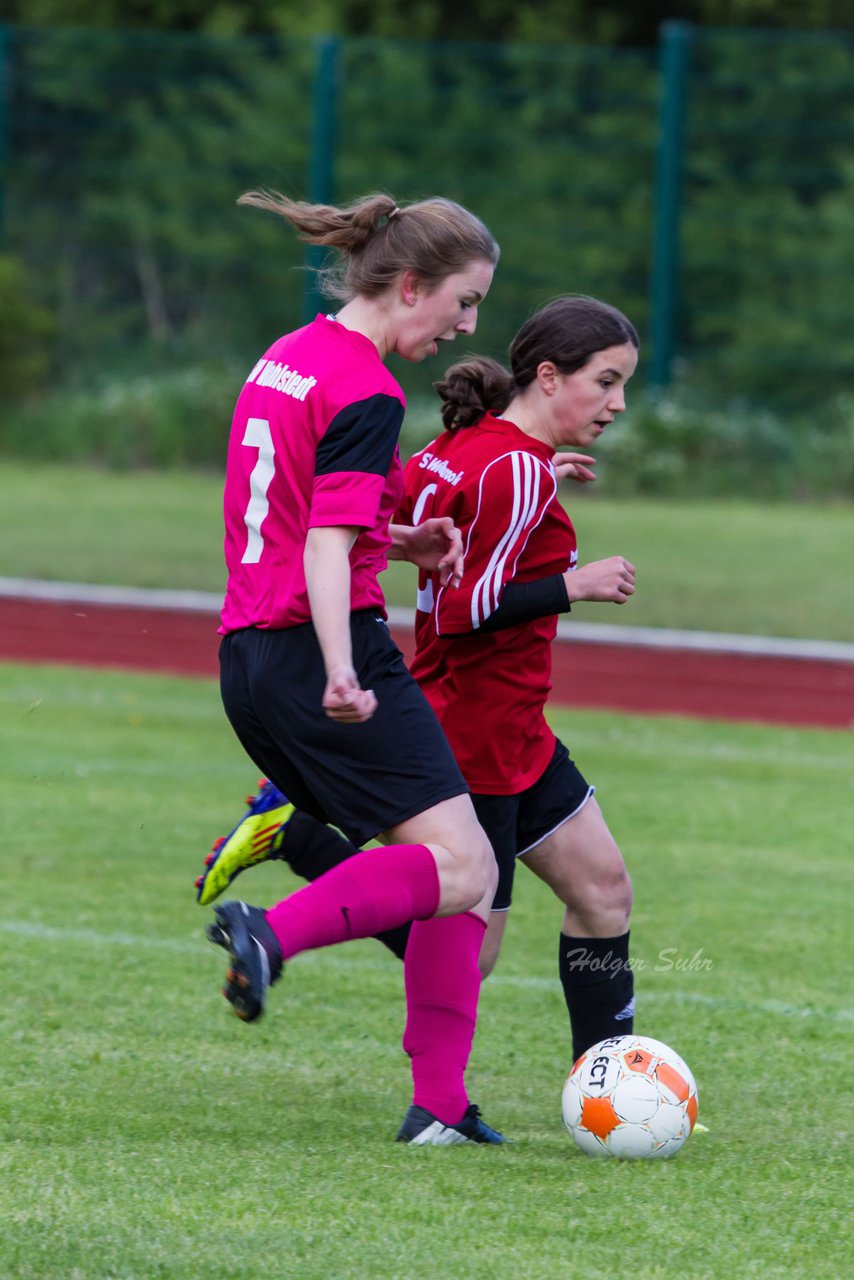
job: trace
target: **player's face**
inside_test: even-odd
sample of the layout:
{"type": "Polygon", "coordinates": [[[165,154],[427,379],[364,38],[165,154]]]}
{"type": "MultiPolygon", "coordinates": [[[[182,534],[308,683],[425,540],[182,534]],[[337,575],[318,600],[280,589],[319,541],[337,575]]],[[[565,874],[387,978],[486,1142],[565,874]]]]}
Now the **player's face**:
{"type": "Polygon", "coordinates": [[[396,353],[409,361],[419,361],[437,354],[439,342],[453,341],[458,334],[470,335],[475,331],[479,306],[491,286],[494,268],[490,262],[479,260],[471,263],[461,271],[448,276],[436,286],[429,288],[417,278],[405,277],[403,284],[404,312],[394,346],[396,353]]]}
{"type": "Polygon", "coordinates": [[[638,354],[633,344],[627,343],[594,353],[583,367],[570,374],[557,374],[558,386],[551,403],[554,431],[557,437],[552,443],[588,448],[597,440],[617,415],[626,409],[625,389],[637,366],[638,354]]]}

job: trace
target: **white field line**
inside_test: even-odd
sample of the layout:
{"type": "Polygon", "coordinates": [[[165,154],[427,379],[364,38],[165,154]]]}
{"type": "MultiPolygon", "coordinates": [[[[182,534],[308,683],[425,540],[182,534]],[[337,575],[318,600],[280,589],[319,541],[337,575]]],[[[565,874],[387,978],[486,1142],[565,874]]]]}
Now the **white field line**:
{"type": "MultiPolygon", "coordinates": [[[[71,946],[77,945],[101,948],[127,947],[144,952],[162,952],[203,957],[211,952],[200,930],[198,940],[133,935],[125,932],[105,933],[90,929],[71,929],[38,923],[0,919],[0,934],[71,946]]],[[[642,996],[643,1004],[673,1001],[746,1014],[760,1014],[789,1019],[807,1020],[813,1018],[844,1025],[854,1023],[854,1009],[828,1010],[794,1005],[775,1000],[754,1001],[705,995],[680,989],[672,991],[647,991],[642,996]]],[[[299,965],[313,964],[335,968],[345,967],[351,971],[375,972],[388,966],[388,958],[384,953],[375,960],[340,955],[336,949],[301,954],[299,965]]],[[[559,988],[557,978],[496,973],[488,979],[488,986],[554,992],[559,988]]]]}
{"type": "MultiPolygon", "coordinates": [[[[557,638],[561,641],[760,656],[854,663],[854,644],[817,640],[798,640],[776,637],[561,621],[558,625],[557,638]]],[[[0,597],[55,602],[218,614],[222,603],[222,594],[198,591],[136,588],[0,577],[0,597]]],[[[388,611],[391,625],[411,629],[414,624],[414,610],[391,606],[388,611]]]]}

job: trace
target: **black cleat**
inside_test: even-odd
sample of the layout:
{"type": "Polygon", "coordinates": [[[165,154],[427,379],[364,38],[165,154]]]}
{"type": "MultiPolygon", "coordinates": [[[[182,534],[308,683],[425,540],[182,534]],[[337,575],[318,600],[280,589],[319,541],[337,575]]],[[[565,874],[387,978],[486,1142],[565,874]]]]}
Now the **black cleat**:
{"type": "Polygon", "coordinates": [[[486,1144],[504,1144],[509,1140],[486,1124],[480,1117],[479,1107],[470,1103],[461,1122],[454,1125],[446,1125],[423,1107],[413,1105],[409,1107],[397,1136],[397,1141],[417,1145],[454,1145],[467,1142],[486,1144]]]}
{"type": "Polygon", "coordinates": [[[277,981],[282,972],[283,964],[280,946],[263,910],[240,901],[229,901],[215,907],[215,921],[206,929],[207,939],[229,951],[231,962],[223,992],[238,1017],[247,1022],[256,1020],[263,1012],[267,989],[277,981]]]}

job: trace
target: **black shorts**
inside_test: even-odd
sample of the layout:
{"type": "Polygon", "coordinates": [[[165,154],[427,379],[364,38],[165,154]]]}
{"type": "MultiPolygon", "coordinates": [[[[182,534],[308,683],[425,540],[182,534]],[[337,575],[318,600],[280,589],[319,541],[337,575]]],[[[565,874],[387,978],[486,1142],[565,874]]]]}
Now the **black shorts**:
{"type": "Polygon", "coordinates": [[[514,795],[494,795],[472,794],[472,800],[479,820],[493,847],[499,871],[499,881],[492,908],[500,911],[507,910],[511,904],[516,858],[532,850],[566,821],[579,811],[596,789],[588,784],[572,760],[566,747],[557,740],[549,766],[538,780],[524,792],[514,795]]]}
{"type": "Polygon", "coordinates": [[[434,712],[408,670],[384,620],[371,609],[351,614],[353,663],[362,688],[374,690],[378,706],[373,716],[362,724],[342,724],[326,716],[321,704],[326,682],[321,652],[312,623],[280,630],[245,629],[224,636],[220,648],[221,693],[226,713],[243,747],[259,769],[300,808],[324,822],[335,824],[356,846],[447,799],[469,792],[434,712]]]}

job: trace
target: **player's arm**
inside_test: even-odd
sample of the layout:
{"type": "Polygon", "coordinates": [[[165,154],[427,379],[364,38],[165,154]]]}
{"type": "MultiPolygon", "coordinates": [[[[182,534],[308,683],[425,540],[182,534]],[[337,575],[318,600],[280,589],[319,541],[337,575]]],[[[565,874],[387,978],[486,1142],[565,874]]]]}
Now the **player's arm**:
{"type": "Polygon", "coordinates": [[[526,583],[508,582],[502,587],[497,608],[476,628],[480,632],[489,632],[516,626],[543,617],[569,612],[571,607],[565,580],[568,574],[557,574],[526,583]]]}
{"type": "Polygon", "coordinates": [[[635,591],[635,566],[619,555],[604,560],[593,562],[565,572],[525,583],[509,582],[503,587],[497,608],[476,628],[482,633],[519,625],[538,618],[569,612],[573,602],[584,600],[624,604],[635,591]]]}
{"type": "Polygon", "coordinates": [[[387,477],[395,455],[403,408],[396,398],[379,393],[342,407],[330,422],[318,444],[303,567],[311,612],[324,660],[327,682],[322,704],[330,717],[347,723],[369,719],[377,704],[372,692],[361,689],[353,667],[350,630],[351,588],[350,549],[361,531],[375,524],[387,477]]]}
{"type": "Polygon", "coordinates": [[[390,524],[391,545],[389,560],[405,560],[429,572],[438,572],[440,586],[450,585],[458,588],[463,572],[463,551],[461,534],[450,517],[432,517],[414,527],[403,523],[390,524]]]}
{"type": "Polygon", "coordinates": [[[351,584],[349,553],[360,529],[341,526],[323,526],[308,529],[304,554],[304,569],[312,620],[323,656],[327,681],[322,703],[330,718],[345,722],[355,723],[368,720],[376,708],[376,699],[372,691],[362,690],[353,667],[350,624],[351,584]]]}
{"type": "Polygon", "coordinates": [[[634,566],[620,556],[524,583],[514,581],[516,567],[556,491],[556,477],[528,453],[510,454],[487,467],[481,479],[477,513],[466,536],[466,575],[460,590],[452,596],[440,589],[436,601],[436,625],[439,636],[506,629],[539,618],[567,612],[575,600],[596,600],[623,603],[634,591],[634,566]]]}
{"type": "Polygon", "coordinates": [[[559,482],[565,479],[569,479],[582,484],[593,482],[596,478],[593,468],[596,462],[595,457],[566,451],[557,451],[552,458],[552,463],[556,477],[559,482]]]}
{"type": "MultiPolygon", "coordinates": [[[[586,600],[624,604],[634,591],[635,566],[619,555],[579,567],[562,575],[567,593],[566,611],[573,601],[586,600]]],[[[584,484],[595,481],[595,457],[572,452],[558,451],[553,455],[552,462],[557,480],[569,479],[584,484]]]]}
{"type": "Polygon", "coordinates": [[[622,556],[613,556],[606,559],[588,563],[564,574],[563,576],[570,602],[584,600],[624,604],[635,591],[636,567],[622,556]]]}
{"type": "Polygon", "coordinates": [[[565,610],[569,604],[561,573],[539,583],[518,584],[513,581],[517,566],[557,489],[553,471],[532,455],[519,450],[492,461],[480,476],[473,517],[465,532],[465,575],[458,590],[452,593],[440,587],[435,598],[436,634],[448,636],[503,628],[565,610]]]}

